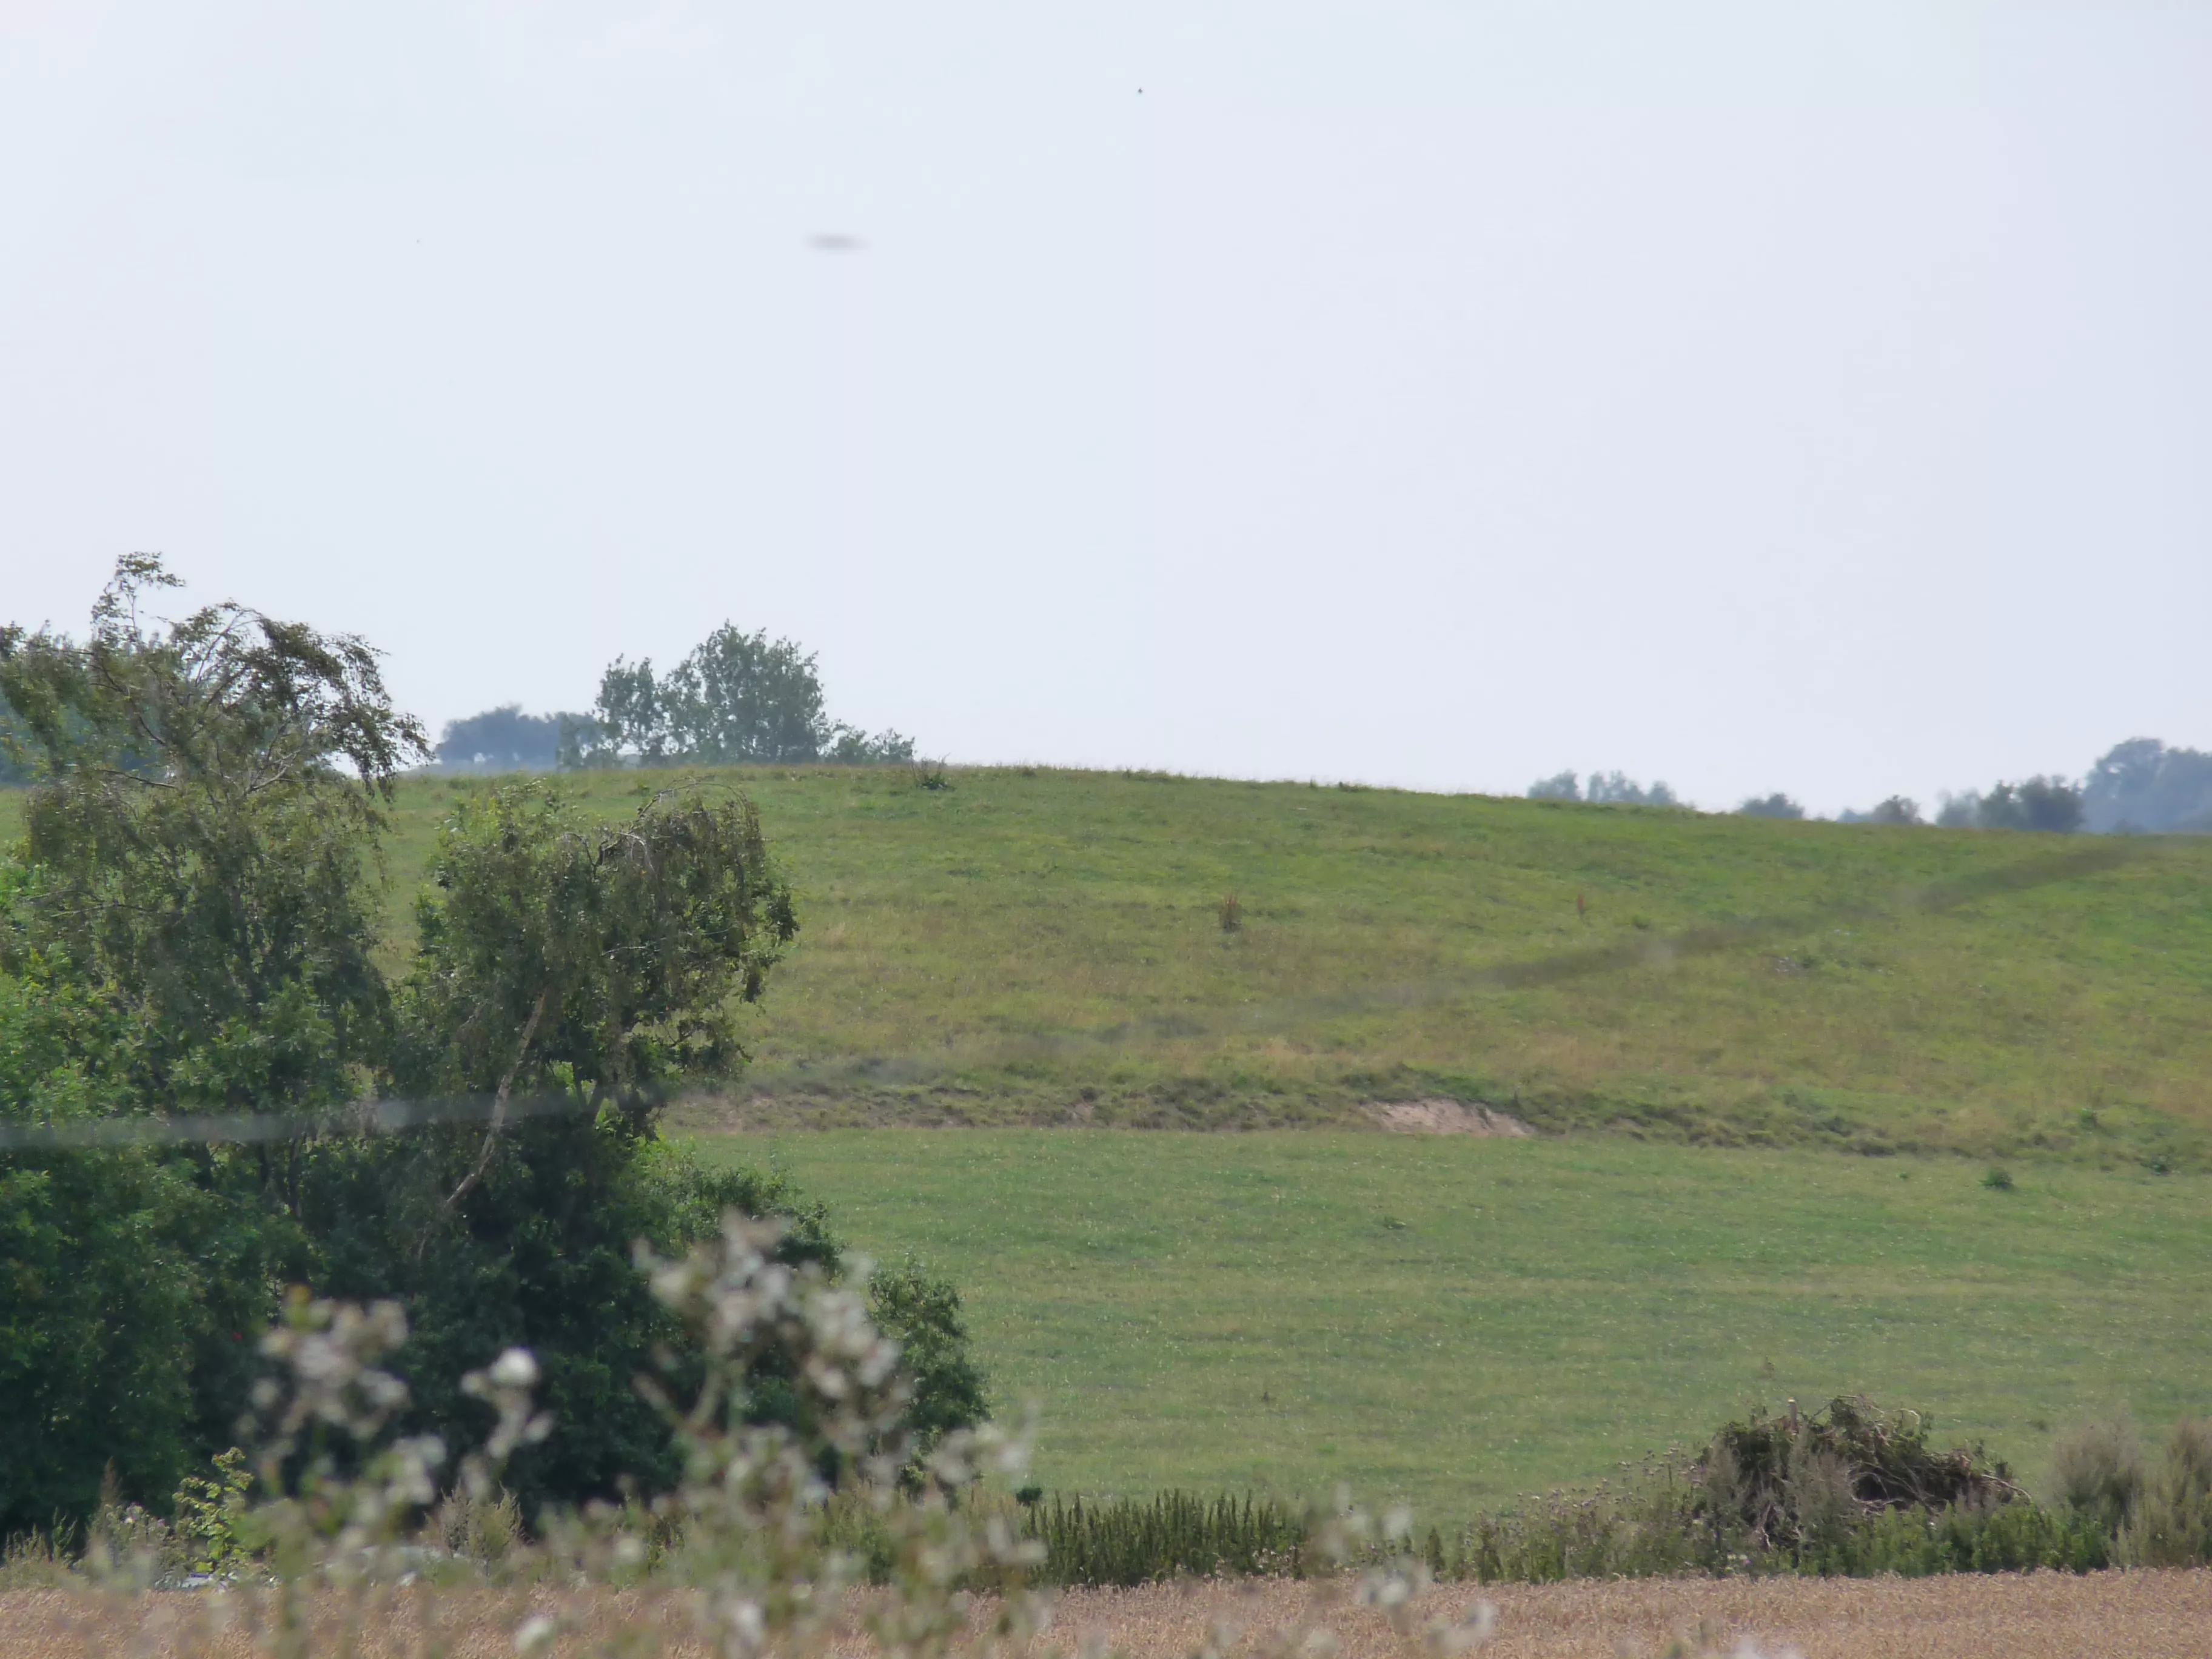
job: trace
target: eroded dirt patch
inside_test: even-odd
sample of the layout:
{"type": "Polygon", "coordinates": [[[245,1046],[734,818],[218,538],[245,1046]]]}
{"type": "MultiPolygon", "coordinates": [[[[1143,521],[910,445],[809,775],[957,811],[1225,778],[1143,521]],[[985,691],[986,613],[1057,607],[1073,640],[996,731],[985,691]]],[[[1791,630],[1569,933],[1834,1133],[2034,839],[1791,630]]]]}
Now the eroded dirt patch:
{"type": "Polygon", "coordinates": [[[1370,1103],[1364,1108],[1384,1129],[1400,1133],[1525,1138],[1534,1134],[1530,1126],[1515,1116],[1484,1105],[1438,1097],[1405,1102],[1370,1103]]]}

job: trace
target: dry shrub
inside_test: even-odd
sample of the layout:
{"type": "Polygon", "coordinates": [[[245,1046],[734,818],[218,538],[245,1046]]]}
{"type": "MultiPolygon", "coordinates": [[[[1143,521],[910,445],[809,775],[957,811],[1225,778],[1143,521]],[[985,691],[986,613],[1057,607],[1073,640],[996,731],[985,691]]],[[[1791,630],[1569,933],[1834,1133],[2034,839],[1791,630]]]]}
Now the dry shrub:
{"type": "Polygon", "coordinates": [[[2123,1416],[2110,1420],[2085,1423],[2059,1437],[2052,1449],[2052,1478],[2057,1500],[2074,1509],[2102,1516],[2113,1528],[2120,1526],[2133,1510],[2143,1480],[2141,1451],[2132,1425],[2123,1416]]]}
{"type": "Polygon", "coordinates": [[[2135,1506],[2120,1535],[2120,1558],[2130,1565],[2143,1566],[2182,1566],[2212,1561],[2212,1422],[2199,1419],[2182,1419],[2172,1427],[2160,1468],[2142,1485],[2135,1506]]]}

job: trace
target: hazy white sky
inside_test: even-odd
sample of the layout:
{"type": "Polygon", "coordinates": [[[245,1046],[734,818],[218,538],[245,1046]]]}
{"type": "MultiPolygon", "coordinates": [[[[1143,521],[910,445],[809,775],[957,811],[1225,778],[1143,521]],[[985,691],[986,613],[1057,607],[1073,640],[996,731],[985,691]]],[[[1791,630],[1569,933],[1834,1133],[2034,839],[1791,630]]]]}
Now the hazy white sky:
{"type": "Polygon", "coordinates": [[[402,699],[434,725],[500,701],[582,708],[616,653],[672,660],[725,617],[817,647],[835,714],[963,760],[1039,760],[1513,791],[1564,766],[1660,775],[1707,805],[1784,787],[1823,810],[2085,763],[2130,734],[2212,747],[2212,6],[2115,3],[1650,5],[1343,0],[583,4],[568,0],[260,3],[0,0],[0,617],[77,627],[118,551],[162,550],[203,598],[229,597],[372,638],[402,699]]]}

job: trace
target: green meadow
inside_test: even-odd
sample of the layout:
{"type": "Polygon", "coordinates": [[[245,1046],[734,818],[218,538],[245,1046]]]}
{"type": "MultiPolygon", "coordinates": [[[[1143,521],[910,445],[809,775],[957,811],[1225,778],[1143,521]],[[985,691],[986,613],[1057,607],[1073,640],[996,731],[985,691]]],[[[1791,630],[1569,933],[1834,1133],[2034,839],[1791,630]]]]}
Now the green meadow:
{"type": "Polygon", "coordinates": [[[1042,1417],[1037,1479],[1065,1492],[1142,1493],[1169,1486],[1323,1495],[1339,1480],[1372,1501],[1403,1497],[1429,1520],[1455,1520],[1521,1493],[1597,1479],[1669,1441],[1696,1442],[1749,1401],[1819,1402],[1847,1389],[1930,1413],[1943,1438],[1982,1439],[2036,1480],[2055,1429],[2123,1405],[2148,1426],[2212,1406],[2212,1212],[2202,1176],[2039,1164],[1995,1191],[1960,1160],[1690,1148],[1601,1137],[1534,1142],[1303,1131],[1228,1135],[1062,1130],[880,1130],[700,1138],[711,1159],[778,1164],[829,1204],[842,1231],[882,1258],[911,1249],[957,1280],[1001,1415],[1032,1401],[1042,1417]]]}
{"type": "MultiPolygon", "coordinates": [[[[755,1061],[740,1086],[674,1115],[708,1158],[783,1164],[866,1250],[917,1252],[961,1285],[1000,1407],[1041,1408],[1040,1479],[1062,1491],[1139,1493],[1169,1486],[1316,1492],[1340,1480],[1446,1521],[1700,1437],[1744,1404],[1860,1390],[1936,1413],[1941,1434],[1983,1438],[2035,1479],[2055,1429],[2123,1405],[2148,1425],[2212,1406],[2212,1212],[2203,1184],[2212,1130],[2212,837],[2118,840],[1764,821],[1680,811],[1097,772],[820,769],[708,775],[750,794],[799,896],[803,932],[749,1024],[755,1061]],[[1533,1139],[1381,1134],[1374,1103],[1437,1096],[1494,1103],[1537,1127],[1533,1139]],[[1993,1158],[2008,1161],[2011,1190],[1982,1184],[1993,1158]]],[[[402,785],[387,851],[391,966],[402,965],[438,824],[480,781],[428,777],[402,785]]],[[[559,781],[610,819],[678,777],[615,773],[559,781]]]]}
{"type": "MultiPolygon", "coordinates": [[[[750,1026],[756,1065],[730,1098],[688,1109],[694,1127],[1050,1123],[1233,1127],[1359,1123],[1367,1103],[1440,1095],[1498,1104],[1546,1131],[1596,1130],[1674,1141],[2059,1158],[2106,1166],[2203,1166],[2212,1139],[2212,838],[2094,838],[1779,822],[1674,811],[1048,769],[954,769],[937,789],[908,768],[823,768],[707,775],[750,793],[799,896],[803,933],[750,1026]],[[1235,895],[1242,925],[1223,930],[1223,900],[1235,895]]],[[[402,785],[389,851],[392,963],[409,948],[411,903],[441,817],[478,781],[426,776],[402,785]]],[[[561,781],[610,817],[678,777],[624,771],[561,781]]]]}

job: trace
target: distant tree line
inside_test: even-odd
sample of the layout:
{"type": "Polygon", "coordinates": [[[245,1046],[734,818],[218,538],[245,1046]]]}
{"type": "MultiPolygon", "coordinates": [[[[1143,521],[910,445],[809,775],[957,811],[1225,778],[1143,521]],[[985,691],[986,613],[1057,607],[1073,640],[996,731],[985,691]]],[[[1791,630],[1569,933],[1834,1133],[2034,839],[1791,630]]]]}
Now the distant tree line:
{"type": "Polygon", "coordinates": [[[1640,805],[1668,806],[1680,805],[1667,783],[1658,780],[1645,788],[1617,770],[1611,773],[1590,773],[1586,788],[1573,771],[1565,771],[1532,784],[1527,793],[1528,799],[1577,801],[1605,805],[1640,805]]]}
{"type": "Polygon", "coordinates": [[[633,664],[619,657],[602,674],[598,700],[590,712],[530,715],[512,703],[447,725],[436,751],[441,767],[459,770],[593,769],[624,766],[823,763],[860,764],[911,762],[915,740],[889,728],[873,735],[828,716],[815,655],[787,639],[770,641],[764,629],[747,635],[726,622],[671,670],[657,673],[649,657],[633,664]]]}
{"type": "MultiPolygon", "coordinates": [[[[2050,833],[2212,833],[2212,755],[2145,738],[2120,743],[2094,763],[2087,777],[2078,781],[2057,775],[2039,775],[1940,798],[1933,823],[1939,827],[2021,830],[2050,833]]],[[[1838,822],[1915,825],[1927,822],[1917,802],[1899,794],[1863,811],[1846,810],[1838,814],[1838,822]]],[[[1747,798],[1735,810],[1743,816],[1802,819],[1805,809],[1787,794],[1747,798]]]]}
{"type": "MultiPolygon", "coordinates": [[[[1938,826],[2058,833],[2212,833],[2212,755],[2145,738],[2120,743],[2099,759],[2080,781],[2053,775],[1998,782],[1987,789],[1941,796],[1932,823],[1938,826]]],[[[1570,770],[1529,785],[1529,799],[1668,806],[1680,804],[1665,782],[1641,787],[1620,772],[1590,774],[1586,783],[1570,770]]],[[[1928,823],[1918,801],[1896,794],[1863,811],[1845,809],[1836,815],[1839,823],[1911,826],[1928,823]]],[[[1739,815],[1780,819],[1803,819],[1804,805],[1784,792],[1744,799],[1735,810],[1739,815]]]]}

